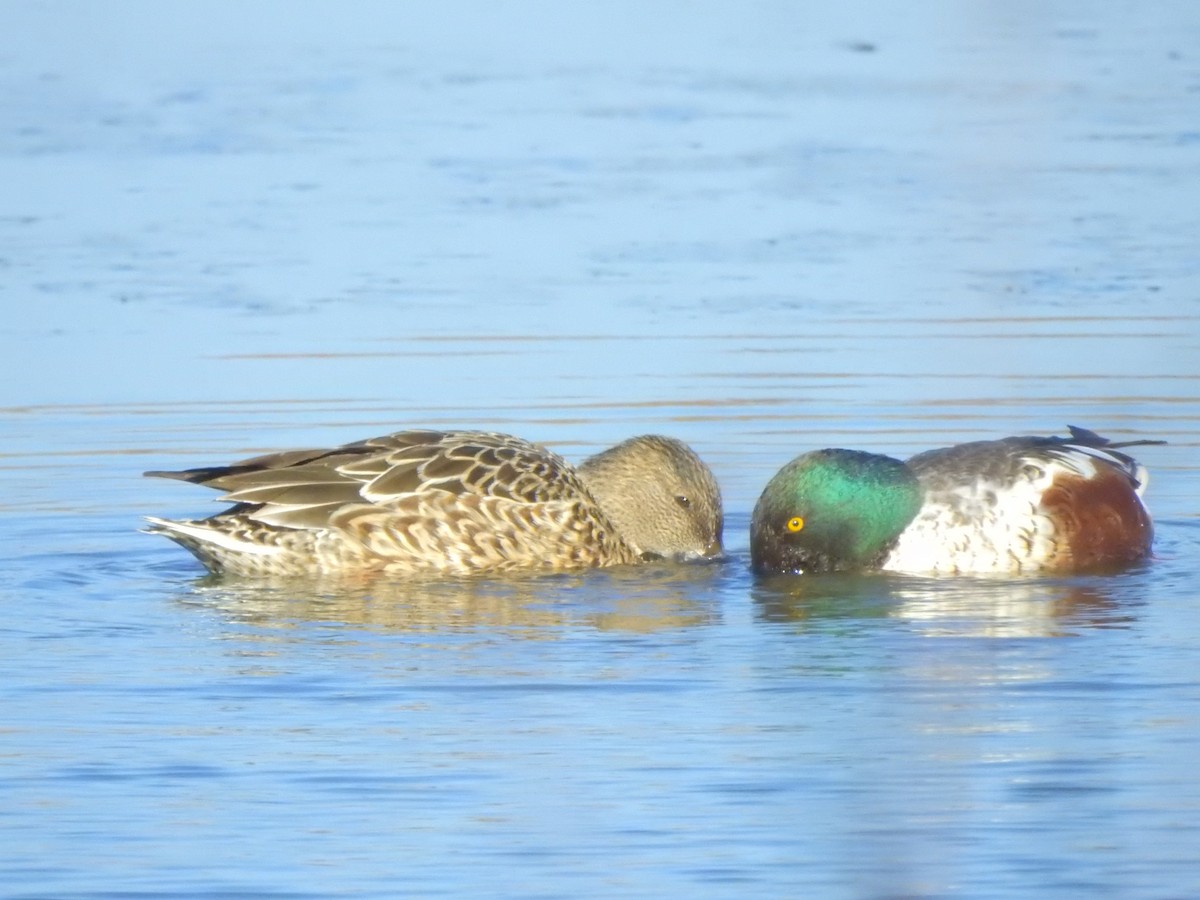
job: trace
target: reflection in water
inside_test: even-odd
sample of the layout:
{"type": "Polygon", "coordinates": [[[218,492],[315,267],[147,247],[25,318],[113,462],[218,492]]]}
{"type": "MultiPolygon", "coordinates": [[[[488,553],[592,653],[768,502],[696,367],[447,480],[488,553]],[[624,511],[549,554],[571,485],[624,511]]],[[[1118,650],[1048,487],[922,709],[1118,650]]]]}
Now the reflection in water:
{"type": "Polygon", "coordinates": [[[225,576],[207,576],[197,581],[195,591],[180,600],[215,609],[236,622],[286,630],[311,622],[361,628],[375,632],[434,633],[484,630],[505,632],[528,638],[547,638],[561,629],[584,627],[598,630],[637,633],[684,629],[716,622],[719,565],[664,565],[657,567],[616,568],[593,572],[509,578],[471,578],[431,580],[399,580],[359,573],[319,578],[242,579],[225,576]]]}
{"type": "Polygon", "coordinates": [[[1095,627],[1123,627],[1135,619],[1128,603],[1117,598],[1129,597],[1128,579],[1109,578],[1079,579],[1024,579],[973,577],[934,579],[884,575],[826,576],[782,576],[760,582],[752,592],[760,617],[767,622],[816,623],[831,620],[886,618],[909,621],[924,636],[987,637],[1058,637],[1072,635],[1077,629],[1095,627]]]}

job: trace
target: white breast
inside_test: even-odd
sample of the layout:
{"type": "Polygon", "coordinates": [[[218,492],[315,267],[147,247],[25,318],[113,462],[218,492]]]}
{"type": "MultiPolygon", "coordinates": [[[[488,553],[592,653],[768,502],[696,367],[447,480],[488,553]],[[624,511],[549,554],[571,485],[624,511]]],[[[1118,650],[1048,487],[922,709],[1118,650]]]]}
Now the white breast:
{"type": "Polygon", "coordinates": [[[1032,458],[1021,459],[1008,484],[980,478],[947,489],[927,490],[925,503],[882,565],[883,570],[911,573],[1014,573],[1036,571],[1057,554],[1055,527],[1041,505],[1042,496],[1059,474],[1090,478],[1097,473],[1091,456],[1081,453],[1054,459],[1032,458]]]}

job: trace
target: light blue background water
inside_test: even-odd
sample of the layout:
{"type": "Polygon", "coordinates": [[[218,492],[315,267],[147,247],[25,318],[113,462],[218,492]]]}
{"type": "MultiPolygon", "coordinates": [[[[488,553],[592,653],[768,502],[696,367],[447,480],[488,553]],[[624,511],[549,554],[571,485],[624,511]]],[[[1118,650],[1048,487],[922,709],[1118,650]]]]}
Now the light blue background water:
{"type": "Polygon", "coordinates": [[[1186,897],[1200,893],[1200,728],[1197,433],[1200,344],[1200,14],[1183,0],[1156,4],[440,4],[6,3],[0,14],[0,464],[0,893],[15,897],[214,896],[455,896],[1186,897]],[[727,565],[460,585],[275,585],[207,580],[182,550],[136,533],[139,516],[209,511],[205,491],[140,479],[141,470],[216,463],[270,449],[351,440],[418,423],[512,430],[577,458],[636,432],[663,431],[688,439],[717,470],[727,501],[727,565]],[[987,435],[1061,431],[1067,422],[1170,444],[1146,449],[1158,558],[1122,577],[1009,581],[837,578],[756,585],[746,569],[748,511],[770,474],[800,450],[837,444],[900,454],[987,435]]]}

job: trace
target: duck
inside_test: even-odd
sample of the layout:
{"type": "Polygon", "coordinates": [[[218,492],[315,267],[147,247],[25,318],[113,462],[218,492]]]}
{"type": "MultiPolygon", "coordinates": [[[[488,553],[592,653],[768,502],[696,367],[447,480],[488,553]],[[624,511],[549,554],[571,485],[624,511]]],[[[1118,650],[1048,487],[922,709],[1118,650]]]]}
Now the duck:
{"type": "Polygon", "coordinates": [[[326,449],[284,451],[214,467],[145,472],[146,476],[176,479],[223,491],[220,500],[234,505],[208,518],[178,520],[147,516],[147,532],[166,536],[191,552],[213,573],[260,576],[376,571],[397,575],[462,575],[524,571],[562,571],[664,560],[718,560],[723,554],[723,515],[719,486],[711,470],[689,446],[674,438],[651,434],[630,438],[573,466],[550,449],[511,435],[477,430],[407,430],[326,449]]]}
{"type": "Polygon", "coordinates": [[[1165,443],[1152,440],[1113,442],[1085,428],[1068,426],[1069,436],[1018,436],[969,442],[919,453],[905,461],[879,454],[846,449],[825,449],[804,453],[782,467],[767,484],[751,513],[751,569],[761,575],[880,571],[926,575],[957,574],[1080,573],[1123,568],[1150,555],[1154,524],[1142,497],[1148,478],[1145,468],[1121,448],[1165,443]]]}

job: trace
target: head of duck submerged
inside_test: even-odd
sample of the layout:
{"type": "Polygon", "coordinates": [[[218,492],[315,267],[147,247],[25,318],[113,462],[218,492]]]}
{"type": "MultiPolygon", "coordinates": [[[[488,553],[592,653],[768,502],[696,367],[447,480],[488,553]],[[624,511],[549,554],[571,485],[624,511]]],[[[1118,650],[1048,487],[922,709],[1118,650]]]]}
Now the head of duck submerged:
{"type": "Polygon", "coordinates": [[[784,466],[767,484],[752,514],[751,554],[754,571],[765,574],[880,570],[916,574],[993,574],[1101,572],[1119,569],[1150,555],[1153,532],[1151,518],[1141,498],[1148,477],[1145,468],[1121,448],[1162,443],[1144,440],[1113,442],[1089,430],[1071,426],[1067,437],[1021,436],[971,442],[925,451],[904,461],[877,454],[845,449],[826,449],[803,454],[784,466]]]}
{"type": "Polygon", "coordinates": [[[616,528],[644,559],[673,559],[682,561],[719,558],[722,554],[723,511],[718,483],[710,469],[688,445],[676,439],[658,435],[642,435],[625,441],[587,459],[578,466],[578,474],[601,508],[616,528]]]}
{"type": "Polygon", "coordinates": [[[753,510],[751,529],[752,567],[759,573],[805,573],[866,570],[878,567],[892,545],[921,507],[921,490],[917,478],[900,460],[852,450],[830,449],[804,454],[783,467],[769,482],[753,510]]]}
{"type": "Polygon", "coordinates": [[[707,465],[682,441],[656,435],[635,437],[573,466],[546,448],[510,435],[485,432],[415,430],[391,434],[329,449],[285,451],[218,467],[152,473],[222,490],[230,509],[199,521],[150,518],[150,532],[166,535],[192,552],[212,571],[243,575],[284,575],[372,570],[400,575],[563,570],[638,563],[656,559],[713,559],[722,555],[722,507],[718,485],[707,465]]]}

